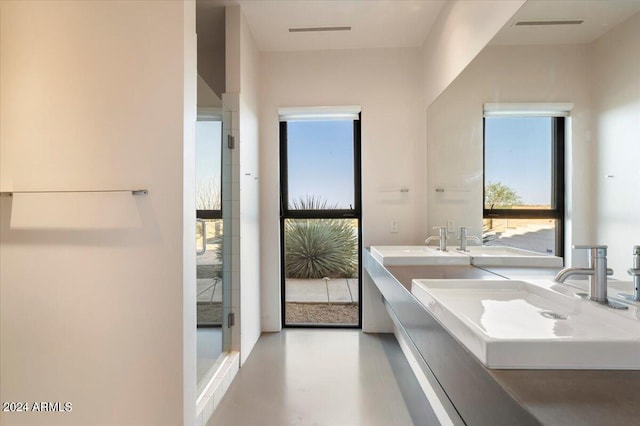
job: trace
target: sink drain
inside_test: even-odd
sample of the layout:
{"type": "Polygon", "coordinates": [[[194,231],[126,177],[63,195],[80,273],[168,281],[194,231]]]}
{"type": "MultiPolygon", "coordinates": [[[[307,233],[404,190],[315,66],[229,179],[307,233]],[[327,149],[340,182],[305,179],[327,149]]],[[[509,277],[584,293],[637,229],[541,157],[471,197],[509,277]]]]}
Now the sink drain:
{"type": "Polygon", "coordinates": [[[540,314],[541,315],[546,318],[556,320],[564,320],[568,319],[568,317],[564,315],[555,312],[547,311],[541,311],[540,314]]]}

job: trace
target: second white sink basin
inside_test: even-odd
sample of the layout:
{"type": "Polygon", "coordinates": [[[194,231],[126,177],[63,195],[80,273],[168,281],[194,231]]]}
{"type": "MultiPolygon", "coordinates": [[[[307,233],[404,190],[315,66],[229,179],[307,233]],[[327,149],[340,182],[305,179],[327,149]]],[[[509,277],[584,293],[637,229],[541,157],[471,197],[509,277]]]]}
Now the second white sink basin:
{"type": "Polygon", "coordinates": [[[509,369],[640,369],[640,322],[637,310],[617,311],[581,298],[561,293],[560,288],[564,286],[548,281],[484,280],[413,280],[412,293],[450,333],[488,368],[509,369]]]}
{"type": "Polygon", "coordinates": [[[444,252],[428,246],[372,246],[370,249],[371,255],[384,266],[400,266],[423,265],[470,265],[470,258],[464,254],[454,251],[448,251],[444,252]]]}
{"type": "Polygon", "coordinates": [[[481,266],[500,266],[523,267],[556,267],[561,268],[563,265],[563,259],[559,257],[555,256],[546,255],[535,252],[517,248],[500,246],[468,246],[466,254],[472,257],[471,264],[481,266]]]}

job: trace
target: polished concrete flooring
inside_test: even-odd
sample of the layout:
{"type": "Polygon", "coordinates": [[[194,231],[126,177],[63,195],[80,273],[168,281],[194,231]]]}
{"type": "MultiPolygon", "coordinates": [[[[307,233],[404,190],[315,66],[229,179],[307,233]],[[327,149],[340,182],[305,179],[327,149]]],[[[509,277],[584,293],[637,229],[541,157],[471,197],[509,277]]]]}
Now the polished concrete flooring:
{"type": "Polygon", "coordinates": [[[263,334],[211,418],[207,425],[277,426],[294,425],[361,426],[419,425],[427,403],[394,336],[390,334],[364,334],[360,330],[298,329],[286,329],[279,333],[263,334]]]}

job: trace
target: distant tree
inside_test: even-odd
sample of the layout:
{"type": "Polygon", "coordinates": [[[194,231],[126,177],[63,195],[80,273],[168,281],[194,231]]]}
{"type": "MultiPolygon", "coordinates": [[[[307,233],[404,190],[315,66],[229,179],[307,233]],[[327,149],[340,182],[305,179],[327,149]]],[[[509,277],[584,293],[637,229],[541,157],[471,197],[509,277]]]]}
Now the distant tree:
{"type": "Polygon", "coordinates": [[[495,183],[489,182],[485,188],[485,205],[491,208],[500,208],[509,207],[522,204],[522,200],[513,189],[499,182],[495,183]]]}
{"type": "Polygon", "coordinates": [[[196,209],[201,210],[221,210],[221,205],[220,201],[221,199],[219,180],[211,180],[206,182],[199,182],[196,186],[196,209]]]}

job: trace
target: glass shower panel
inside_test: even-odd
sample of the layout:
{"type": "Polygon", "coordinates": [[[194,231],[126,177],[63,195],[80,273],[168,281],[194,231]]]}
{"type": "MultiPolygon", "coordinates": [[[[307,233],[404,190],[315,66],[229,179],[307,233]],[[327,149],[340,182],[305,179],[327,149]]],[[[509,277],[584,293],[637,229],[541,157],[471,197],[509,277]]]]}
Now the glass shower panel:
{"type": "Polygon", "coordinates": [[[200,114],[196,126],[196,230],[197,328],[197,375],[199,388],[207,382],[212,373],[216,361],[225,350],[224,344],[223,309],[224,290],[223,275],[224,226],[222,215],[222,149],[223,127],[220,114],[208,116],[200,114]]]}

